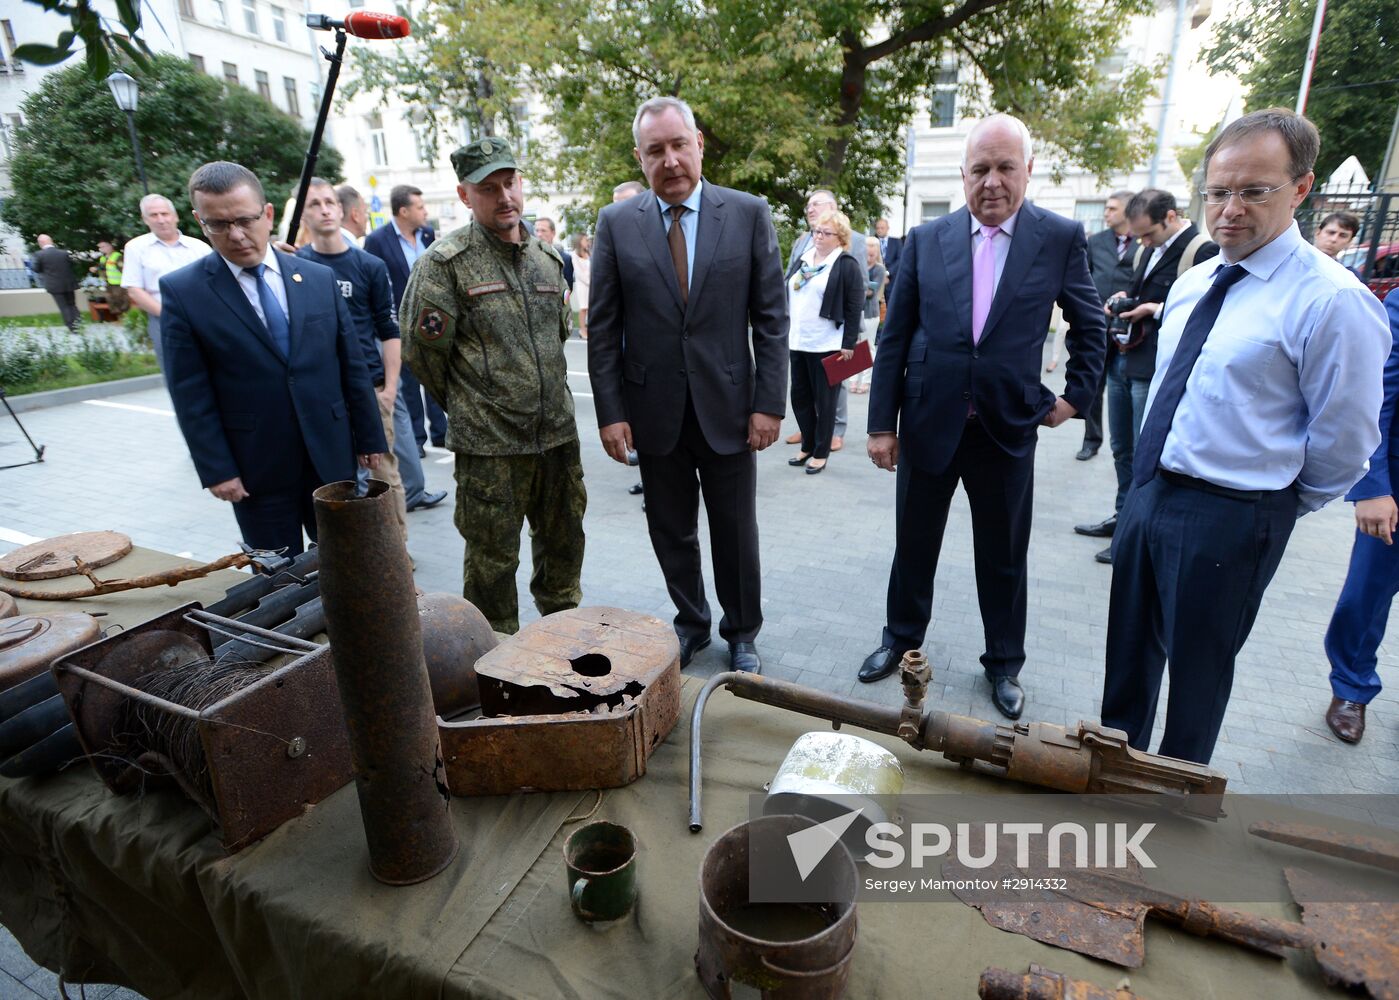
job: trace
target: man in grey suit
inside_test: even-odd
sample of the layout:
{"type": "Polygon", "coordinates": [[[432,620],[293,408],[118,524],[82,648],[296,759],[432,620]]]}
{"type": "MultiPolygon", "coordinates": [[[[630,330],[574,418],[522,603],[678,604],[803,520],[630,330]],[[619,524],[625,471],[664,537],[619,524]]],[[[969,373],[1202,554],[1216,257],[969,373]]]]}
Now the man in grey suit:
{"type": "Polygon", "coordinates": [[[57,304],[64,324],[71,331],[76,332],[78,313],[75,301],[75,293],[78,287],[68,252],[56,246],[48,234],[40,234],[37,238],[38,250],[31,259],[30,268],[39,278],[41,283],[57,304]]]}
{"type": "Polygon", "coordinates": [[[762,665],[753,641],[762,624],[756,507],[756,453],[775,442],[786,406],[788,314],[780,255],[768,207],[761,199],[702,180],[703,137],[687,104],[675,98],[658,97],[641,104],[633,123],[636,156],[651,188],[600,212],[592,257],[588,347],[590,376],[603,447],[619,463],[636,451],[645,490],[650,537],[674,604],[682,667],[710,642],[711,615],[705,592],[697,533],[698,503],[702,491],[708,515],[717,595],[723,611],[719,635],[729,642],[731,668],[759,672],[762,665]]]}

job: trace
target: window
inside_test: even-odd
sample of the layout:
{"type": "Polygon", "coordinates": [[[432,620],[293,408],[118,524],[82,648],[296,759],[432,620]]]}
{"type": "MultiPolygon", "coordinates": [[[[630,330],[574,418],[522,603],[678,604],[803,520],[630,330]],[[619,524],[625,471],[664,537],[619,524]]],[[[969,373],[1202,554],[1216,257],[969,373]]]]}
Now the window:
{"type": "Polygon", "coordinates": [[[243,0],[243,7],[245,28],[248,33],[256,35],[259,34],[258,24],[255,0],[243,0]]]}
{"type": "Polygon", "coordinates": [[[195,17],[193,6],[193,0],[179,0],[179,11],[181,16],[191,19],[195,17]]]}
{"type": "Polygon", "coordinates": [[[368,115],[368,123],[370,131],[370,139],[372,154],[372,161],[375,166],[388,166],[388,161],[386,140],[383,128],[382,117],[380,113],[376,112],[368,115]]]}
{"type": "Polygon", "coordinates": [[[226,82],[235,85],[239,84],[238,68],[235,64],[227,62],[223,62],[223,75],[226,82]]]}
{"type": "Polygon", "coordinates": [[[217,24],[227,26],[228,22],[227,13],[224,0],[211,0],[214,12],[214,19],[217,24]]]}
{"type": "Polygon", "coordinates": [[[320,106],[322,97],[321,86],[319,81],[312,81],[310,84],[311,107],[318,110],[320,106]]]}
{"type": "Polygon", "coordinates": [[[289,77],[284,77],[284,84],[286,99],[286,108],[289,114],[298,118],[301,116],[296,80],[289,77]]]}
{"type": "Polygon", "coordinates": [[[1075,201],[1074,212],[1074,219],[1082,223],[1086,234],[1090,236],[1105,228],[1103,214],[1106,204],[1106,200],[1093,200],[1083,201],[1075,201]]]}
{"type": "Polygon", "coordinates": [[[365,0],[349,0],[348,6],[354,9],[363,8],[365,0]]]}
{"type": "Polygon", "coordinates": [[[16,153],[15,137],[15,130],[23,123],[20,114],[11,114],[0,118],[0,160],[8,160],[16,153]]]}
{"type": "Polygon", "coordinates": [[[950,202],[946,200],[926,201],[921,201],[920,210],[920,222],[928,222],[946,215],[950,213],[950,202]]]}
{"type": "Polygon", "coordinates": [[[930,96],[930,126],[936,128],[952,127],[956,119],[956,107],[958,70],[956,66],[944,67],[938,69],[935,74],[930,96]]]}
{"type": "Polygon", "coordinates": [[[202,74],[207,73],[204,58],[200,55],[190,54],[189,59],[194,68],[202,74]]]}
{"type": "Polygon", "coordinates": [[[273,30],[275,39],[279,42],[287,43],[287,35],[285,13],[284,9],[278,6],[271,6],[273,30]]]}
{"type": "Polygon", "coordinates": [[[428,135],[428,127],[425,123],[412,126],[415,148],[416,162],[420,164],[431,164],[431,147],[428,135]]]}
{"type": "Polygon", "coordinates": [[[4,66],[7,56],[9,64],[9,71],[18,74],[24,73],[24,64],[13,56],[17,45],[11,20],[0,20],[0,30],[3,30],[5,45],[4,51],[0,53],[0,71],[4,70],[4,66]]]}
{"type": "Polygon", "coordinates": [[[262,98],[270,103],[272,100],[272,96],[268,74],[260,70],[255,70],[255,82],[257,91],[262,98]]]}
{"type": "Polygon", "coordinates": [[[529,113],[529,105],[525,102],[519,102],[511,106],[511,114],[514,121],[519,152],[520,156],[528,155],[531,133],[531,125],[529,113]]]}

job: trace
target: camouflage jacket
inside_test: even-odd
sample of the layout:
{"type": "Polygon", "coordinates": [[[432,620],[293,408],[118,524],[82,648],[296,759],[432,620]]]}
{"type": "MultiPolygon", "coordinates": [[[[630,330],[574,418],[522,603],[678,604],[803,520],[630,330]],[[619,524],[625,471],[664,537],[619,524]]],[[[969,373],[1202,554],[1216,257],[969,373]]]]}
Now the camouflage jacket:
{"type": "Polygon", "coordinates": [[[511,244],[472,222],[438,240],[415,262],[398,315],[403,335],[403,358],[430,393],[444,404],[448,417],[447,445],[452,451],[478,455],[512,455],[540,453],[578,437],[562,342],[568,338],[562,259],[557,251],[529,235],[523,244],[511,244]]]}

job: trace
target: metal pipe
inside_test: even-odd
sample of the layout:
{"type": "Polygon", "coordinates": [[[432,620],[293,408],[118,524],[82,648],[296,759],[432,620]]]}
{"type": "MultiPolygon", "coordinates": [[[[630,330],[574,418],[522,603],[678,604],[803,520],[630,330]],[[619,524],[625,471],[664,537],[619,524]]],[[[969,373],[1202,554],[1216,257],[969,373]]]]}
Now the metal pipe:
{"type": "Polygon", "coordinates": [[[372,874],[383,883],[399,885],[424,881],[446,868],[459,849],[449,810],[450,798],[424,655],[411,564],[394,515],[392,496],[386,483],[370,479],[367,493],[359,498],[354,481],[324,485],[313,493],[321,555],[320,585],[334,666],[347,727],[372,874]]]}

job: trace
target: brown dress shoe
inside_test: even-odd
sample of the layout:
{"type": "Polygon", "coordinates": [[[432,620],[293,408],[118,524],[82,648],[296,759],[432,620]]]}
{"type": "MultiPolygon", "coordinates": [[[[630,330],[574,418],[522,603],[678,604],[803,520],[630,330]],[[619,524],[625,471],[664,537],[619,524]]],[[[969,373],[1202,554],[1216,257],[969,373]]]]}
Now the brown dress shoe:
{"type": "Polygon", "coordinates": [[[830,449],[833,452],[842,450],[843,446],[843,437],[837,436],[832,438],[830,449]]]}
{"type": "Polygon", "coordinates": [[[1365,705],[1334,697],[1325,715],[1325,719],[1329,727],[1336,736],[1343,741],[1352,744],[1358,743],[1363,736],[1365,725],[1365,705]]]}
{"type": "Polygon", "coordinates": [[[800,431],[798,431],[785,438],[785,443],[790,445],[793,444],[799,444],[802,440],[802,435],[800,431]]]}

